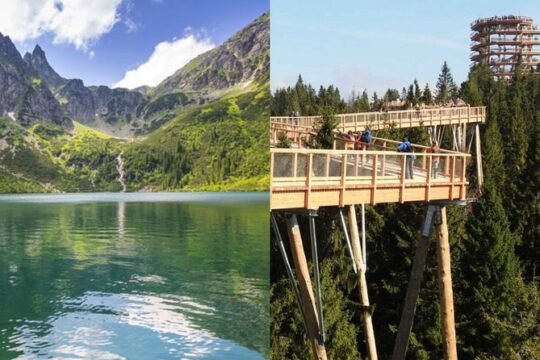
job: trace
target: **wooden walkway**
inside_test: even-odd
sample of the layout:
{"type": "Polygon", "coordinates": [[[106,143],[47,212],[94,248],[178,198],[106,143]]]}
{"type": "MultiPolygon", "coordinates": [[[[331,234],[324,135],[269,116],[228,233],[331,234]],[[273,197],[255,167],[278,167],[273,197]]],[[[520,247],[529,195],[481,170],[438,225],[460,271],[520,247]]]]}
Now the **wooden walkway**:
{"type": "Polygon", "coordinates": [[[308,209],[317,209],[324,206],[342,206],[364,203],[374,204],[381,203],[441,200],[465,200],[468,183],[465,176],[465,168],[470,155],[448,151],[435,154],[422,152],[421,147],[416,147],[413,163],[413,179],[408,179],[406,172],[408,154],[391,151],[312,150],[304,149],[271,149],[271,188],[270,205],[272,210],[301,208],[308,209]],[[432,172],[434,155],[440,158],[435,176],[432,172]]]}
{"type": "MultiPolygon", "coordinates": [[[[368,126],[372,130],[378,130],[392,128],[406,128],[426,126],[460,125],[474,123],[484,123],[486,116],[486,107],[442,107],[434,109],[412,110],[381,112],[374,112],[343,114],[335,115],[338,122],[338,129],[345,132],[350,130],[355,132],[362,131],[368,126]]],[[[321,116],[300,116],[298,117],[271,117],[271,143],[276,144],[278,132],[285,132],[293,142],[305,139],[314,131],[313,128],[317,121],[321,120],[321,116]]]]}
{"type": "MultiPolygon", "coordinates": [[[[271,143],[276,144],[282,132],[295,148],[271,148],[270,210],[285,210],[290,238],[293,259],[298,281],[294,278],[275,218],[272,213],[273,225],[295,294],[302,313],[315,359],[327,359],[324,343],[324,321],[321,297],[314,218],[309,211],[310,233],[316,294],[314,294],[295,209],[316,210],[320,207],[332,206],[349,207],[350,242],[343,214],[340,209],[342,226],[358,277],[361,304],[367,309],[369,304],[364,253],[366,247],[361,247],[354,204],[366,204],[466,200],[468,182],[465,173],[471,154],[445,150],[432,154],[426,146],[413,145],[413,153],[401,153],[394,150],[400,142],[374,137],[367,150],[337,150],[338,147],[351,147],[354,142],[341,140],[335,141],[333,150],[302,149],[315,132],[314,126],[321,117],[271,117],[271,143]]],[[[456,348],[449,244],[445,204],[430,203],[423,228],[421,243],[415,256],[397,339],[392,359],[401,359],[405,356],[428,247],[434,212],[438,211],[440,222],[437,226],[439,237],[438,250],[442,329],[445,357],[455,359],[456,348]]],[[[337,115],[339,130],[359,132],[369,127],[373,130],[433,126],[436,135],[436,126],[453,125],[454,148],[467,151],[467,124],[485,122],[485,106],[404,111],[337,115]]],[[[377,360],[377,354],[371,314],[367,312],[362,315],[370,359],[377,360]]],[[[479,128],[477,124],[473,135],[476,140],[477,166],[478,180],[482,175],[479,128]]]]}

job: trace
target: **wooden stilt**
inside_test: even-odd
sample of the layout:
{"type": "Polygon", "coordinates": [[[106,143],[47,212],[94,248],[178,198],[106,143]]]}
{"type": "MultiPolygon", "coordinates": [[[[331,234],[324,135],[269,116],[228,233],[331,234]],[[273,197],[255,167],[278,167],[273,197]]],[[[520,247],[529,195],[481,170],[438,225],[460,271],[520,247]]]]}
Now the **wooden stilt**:
{"type": "Polygon", "coordinates": [[[436,210],[435,206],[430,205],[425,216],[421,237],[415,255],[407,288],[405,303],[402,312],[398,331],[392,355],[392,360],[404,360],[406,355],[410,333],[412,328],[416,305],[423,277],[424,269],[429,248],[429,239],[432,220],[436,210]]]}
{"type": "Polygon", "coordinates": [[[462,134],[462,139],[461,144],[462,142],[462,147],[461,151],[463,152],[467,152],[467,140],[466,142],[467,136],[467,124],[463,124],[462,127],[463,127],[462,134]]]}
{"type": "Polygon", "coordinates": [[[356,266],[359,271],[359,288],[361,304],[366,308],[363,315],[363,321],[366,340],[368,347],[369,360],[377,360],[377,355],[375,337],[373,329],[371,313],[369,311],[369,301],[367,285],[365,274],[366,269],[363,262],[362,253],[358,228],[356,217],[356,213],[354,205],[349,205],[349,222],[354,259],[356,266]]]}
{"type": "Polygon", "coordinates": [[[482,162],[481,143],[480,136],[479,127],[477,124],[475,127],[476,159],[477,171],[478,185],[481,190],[483,183],[483,173],[482,162]]]}
{"type": "Polygon", "coordinates": [[[443,340],[444,356],[444,360],[457,360],[457,352],[455,328],[453,298],[451,271],[449,242],[448,235],[448,230],[446,218],[446,207],[440,206],[441,223],[437,226],[438,238],[437,254],[439,270],[439,281],[440,303],[442,326],[441,331],[443,340]]]}
{"type": "Polygon", "coordinates": [[[324,345],[320,340],[319,323],[316,306],[305,253],[303,245],[300,231],[296,215],[292,214],[288,220],[288,229],[296,275],[297,275],[301,302],[306,321],[307,335],[312,345],[314,359],[319,360],[327,360],[326,350],[324,345]]]}

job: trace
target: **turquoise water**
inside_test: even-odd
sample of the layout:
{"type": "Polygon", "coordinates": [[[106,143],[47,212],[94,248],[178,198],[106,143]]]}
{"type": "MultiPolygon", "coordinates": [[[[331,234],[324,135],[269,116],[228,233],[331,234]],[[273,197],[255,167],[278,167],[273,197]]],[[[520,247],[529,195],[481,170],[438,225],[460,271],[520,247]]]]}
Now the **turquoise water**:
{"type": "Polygon", "coordinates": [[[241,193],[149,193],[141,194],[96,194],[28,195],[0,195],[0,359],[22,358],[163,359],[260,359],[268,356],[269,251],[268,246],[268,194],[241,193]]]}

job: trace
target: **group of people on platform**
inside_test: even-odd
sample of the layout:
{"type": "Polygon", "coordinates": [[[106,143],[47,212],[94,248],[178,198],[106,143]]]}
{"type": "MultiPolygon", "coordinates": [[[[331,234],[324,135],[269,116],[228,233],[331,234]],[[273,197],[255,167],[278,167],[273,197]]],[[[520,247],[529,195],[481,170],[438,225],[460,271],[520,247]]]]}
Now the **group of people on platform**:
{"type": "Polygon", "coordinates": [[[372,140],[372,134],[370,128],[366,127],[364,131],[360,133],[361,132],[354,132],[350,130],[346,133],[340,131],[339,134],[345,143],[346,149],[363,150],[367,150],[372,140]]]}
{"type": "MultiPolygon", "coordinates": [[[[400,143],[396,149],[397,152],[411,153],[406,156],[406,160],[405,179],[414,179],[413,164],[416,157],[414,153],[412,145],[408,138],[404,138],[402,143],[400,143]]],[[[431,173],[431,177],[435,179],[437,178],[437,171],[439,166],[440,158],[439,156],[431,156],[432,162],[431,173]]],[[[437,140],[433,140],[431,146],[427,150],[428,153],[440,153],[440,148],[437,140]]]]}
{"type": "MultiPolygon", "coordinates": [[[[350,131],[346,133],[340,131],[339,134],[345,143],[346,149],[363,150],[367,150],[372,141],[372,134],[368,126],[362,133],[350,131]]],[[[413,164],[416,157],[411,143],[408,138],[404,138],[402,142],[397,146],[396,151],[402,153],[407,153],[406,158],[405,179],[413,179],[414,177],[413,164]]],[[[438,156],[431,156],[432,161],[431,172],[431,178],[437,178],[437,172],[439,167],[440,157],[438,156]]],[[[431,145],[426,151],[433,154],[440,153],[440,148],[437,140],[433,140],[431,145]]]]}

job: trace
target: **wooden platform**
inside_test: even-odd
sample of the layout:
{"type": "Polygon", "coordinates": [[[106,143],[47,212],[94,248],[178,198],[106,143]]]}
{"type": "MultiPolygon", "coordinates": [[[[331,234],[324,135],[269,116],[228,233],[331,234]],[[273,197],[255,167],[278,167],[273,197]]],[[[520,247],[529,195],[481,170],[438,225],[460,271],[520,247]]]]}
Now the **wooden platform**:
{"type": "Polygon", "coordinates": [[[327,206],[342,206],[364,203],[374,204],[379,203],[465,199],[468,182],[465,176],[465,168],[470,155],[447,151],[436,154],[424,153],[418,148],[413,163],[413,179],[406,178],[406,164],[408,154],[391,151],[314,150],[300,149],[271,149],[271,186],[270,205],[272,210],[301,208],[312,209],[327,206]],[[432,173],[434,155],[440,158],[435,178],[432,173]]]}
{"type": "MultiPolygon", "coordinates": [[[[335,116],[339,123],[338,129],[345,132],[350,130],[355,132],[362,131],[368,126],[373,130],[378,130],[390,128],[406,128],[426,126],[456,125],[474,123],[484,123],[486,116],[486,107],[441,107],[434,109],[411,110],[380,112],[370,112],[362,113],[340,114],[335,116]]],[[[287,133],[291,138],[296,133],[299,139],[302,134],[308,134],[314,132],[313,127],[316,122],[321,120],[321,116],[301,116],[297,117],[271,117],[271,142],[275,143],[277,139],[277,133],[281,131],[287,133]]]]}

